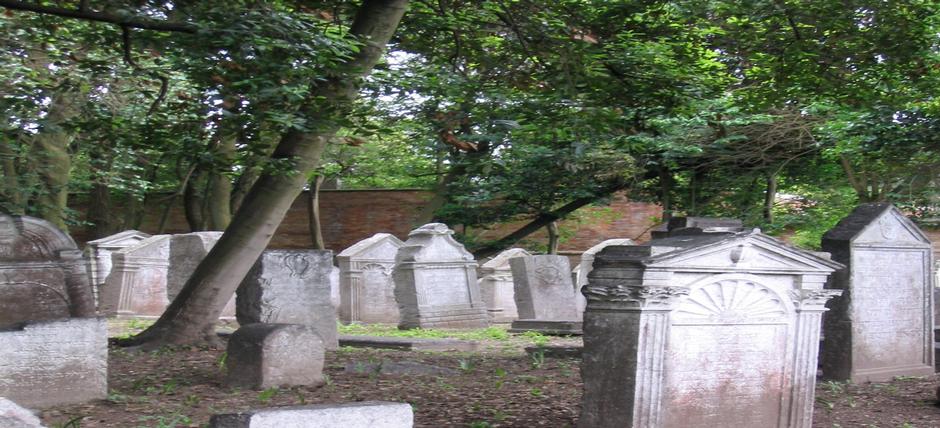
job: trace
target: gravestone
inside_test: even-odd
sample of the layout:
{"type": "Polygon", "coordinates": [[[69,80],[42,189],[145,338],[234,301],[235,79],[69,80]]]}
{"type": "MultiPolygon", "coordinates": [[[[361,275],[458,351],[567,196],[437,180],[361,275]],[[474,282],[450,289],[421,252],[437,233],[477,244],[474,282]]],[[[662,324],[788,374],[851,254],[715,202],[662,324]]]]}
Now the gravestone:
{"type": "Polygon", "coordinates": [[[927,376],[934,372],[932,254],[931,243],[923,233],[896,208],[889,204],[862,204],[823,236],[822,248],[832,253],[833,259],[846,265],[847,269],[834,275],[826,287],[845,291],[844,298],[835,304],[825,320],[825,337],[821,352],[821,365],[825,379],[878,382],[890,380],[897,376],[927,376]]]}
{"type": "Polygon", "coordinates": [[[0,427],[9,428],[42,428],[40,419],[30,410],[22,407],[10,400],[0,396],[0,427]]]}
{"type": "Polygon", "coordinates": [[[286,386],[315,386],[323,383],[324,348],[322,340],[314,329],[310,326],[295,324],[264,324],[259,323],[243,325],[231,335],[226,351],[226,366],[227,370],[226,385],[256,389],[286,386]]]}
{"type": "Polygon", "coordinates": [[[330,274],[332,270],[332,252],[328,250],[266,250],[261,255],[239,287],[236,296],[236,317],[239,324],[266,323],[302,324],[313,327],[322,340],[326,349],[337,349],[338,341],[336,311],[331,302],[330,274]]]}
{"type": "Polygon", "coordinates": [[[700,217],[671,217],[664,227],[662,224],[650,232],[653,239],[660,239],[672,236],[684,234],[695,234],[703,232],[707,233],[712,232],[743,232],[742,221],[738,219],[722,218],[700,217]]]}
{"type": "Polygon", "coordinates": [[[514,285],[514,297],[519,319],[512,322],[511,332],[536,331],[548,334],[581,334],[581,324],[576,304],[575,291],[571,281],[570,266],[567,257],[556,255],[539,255],[533,256],[511,258],[510,262],[514,285]]]}
{"type": "Polygon", "coordinates": [[[586,306],[586,300],[580,290],[588,283],[588,275],[593,268],[594,259],[596,254],[608,246],[615,245],[632,245],[636,244],[633,240],[624,238],[625,239],[609,239],[601,242],[593,246],[584,252],[580,258],[580,262],[574,270],[577,272],[576,285],[576,293],[578,316],[579,321],[582,317],[586,306]]]}
{"type": "Polygon", "coordinates": [[[395,287],[392,277],[396,252],[405,244],[393,235],[385,233],[377,233],[371,237],[357,243],[343,251],[336,257],[340,272],[340,320],[345,323],[357,322],[372,323],[399,323],[399,313],[394,293],[395,287]]]}
{"type": "Polygon", "coordinates": [[[641,246],[609,246],[597,255],[587,286],[582,290],[589,301],[584,317],[584,344],[581,370],[584,387],[580,427],[812,427],[816,365],[821,318],[826,301],[841,291],[823,289],[827,276],[843,266],[811,252],[801,251],[756,231],[737,233],[707,233],[658,239],[641,246]]]}
{"type": "MultiPolygon", "coordinates": [[[[221,237],[223,232],[209,231],[207,232],[198,232],[171,235],[169,246],[167,281],[167,291],[168,299],[171,303],[183,288],[197,267],[207,255],[221,237]]],[[[235,296],[232,296],[220,315],[223,318],[230,318],[235,316],[235,296]]]]}
{"type": "Polygon", "coordinates": [[[398,304],[400,317],[399,328],[484,328],[489,324],[486,307],[481,298],[476,276],[476,264],[471,254],[451,236],[454,232],[442,223],[431,223],[414,230],[409,234],[409,238],[396,254],[396,263],[393,273],[396,300],[398,304]]]}
{"type": "Polygon", "coordinates": [[[530,252],[517,248],[513,248],[504,251],[482,265],[479,270],[480,278],[478,282],[483,300],[486,304],[491,323],[509,323],[518,318],[518,314],[514,298],[514,288],[512,272],[509,262],[511,258],[518,257],[531,256],[530,252]]]}
{"type": "Polygon", "coordinates": [[[167,281],[171,235],[155,235],[141,241],[135,245],[112,252],[112,267],[103,287],[99,291],[99,310],[106,315],[133,315],[158,316],[162,314],[168,304],[167,281]]]}
{"type": "Polygon", "coordinates": [[[111,270],[112,266],[112,261],[111,254],[115,251],[135,245],[141,241],[152,235],[135,230],[127,230],[122,232],[95,240],[87,242],[84,252],[88,262],[88,270],[91,284],[95,294],[95,299],[97,303],[98,290],[104,286],[105,281],[111,270]]]}
{"type": "Polygon", "coordinates": [[[0,214],[0,328],[16,324],[22,321],[32,321],[91,316],[95,315],[93,292],[89,282],[85,262],[72,239],[47,221],[27,216],[11,216],[0,214]]]}
{"type": "Polygon", "coordinates": [[[297,427],[320,428],[411,428],[413,424],[413,410],[411,404],[377,401],[364,401],[360,402],[281,407],[231,414],[214,415],[210,421],[210,428],[274,428],[297,427]]]}

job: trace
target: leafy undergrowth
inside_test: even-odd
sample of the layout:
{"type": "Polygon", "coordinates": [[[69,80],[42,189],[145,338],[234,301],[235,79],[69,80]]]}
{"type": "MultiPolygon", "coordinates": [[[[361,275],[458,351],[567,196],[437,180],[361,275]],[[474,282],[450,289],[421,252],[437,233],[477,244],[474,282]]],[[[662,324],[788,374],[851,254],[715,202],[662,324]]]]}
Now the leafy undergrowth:
{"type": "MultiPolygon", "coordinates": [[[[460,426],[465,427],[563,427],[576,425],[582,389],[578,358],[557,359],[523,353],[523,347],[538,342],[544,345],[575,345],[580,339],[511,334],[493,329],[470,331],[432,330],[401,332],[390,326],[355,326],[342,328],[342,334],[395,335],[411,334],[415,337],[449,337],[482,341],[486,344],[481,351],[469,353],[413,352],[350,348],[327,352],[323,385],[310,387],[290,387],[253,391],[224,386],[225,360],[224,351],[198,348],[167,349],[146,353],[130,353],[118,348],[111,349],[109,375],[110,393],[108,399],[85,404],[48,409],[41,415],[49,427],[62,427],[70,421],[73,427],[204,427],[212,414],[276,406],[373,400],[408,402],[414,407],[416,427],[460,426]],[[347,367],[381,367],[382,362],[411,362],[449,369],[447,375],[391,375],[375,371],[347,370],[347,367]]],[[[817,388],[814,427],[940,427],[940,410],[933,405],[936,376],[921,378],[903,378],[890,383],[857,385],[821,381],[817,388]]]]}

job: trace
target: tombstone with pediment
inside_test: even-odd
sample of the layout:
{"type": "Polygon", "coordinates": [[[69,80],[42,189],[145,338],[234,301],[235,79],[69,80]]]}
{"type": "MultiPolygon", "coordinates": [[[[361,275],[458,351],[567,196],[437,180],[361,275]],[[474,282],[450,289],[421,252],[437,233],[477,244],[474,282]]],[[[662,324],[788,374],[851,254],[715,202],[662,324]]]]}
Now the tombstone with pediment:
{"type": "Polygon", "coordinates": [[[340,307],[339,312],[340,320],[345,323],[355,322],[374,323],[399,323],[399,313],[394,293],[395,287],[392,276],[397,250],[405,244],[394,236],[387,233],[377,233],[371,237],[357,243],[343,251],[336,257],[340,272],[340,307]]]}
{"type": "Polygon", "coordinates": [[[135,245],[112,252],[112,267],[103,287],[99,291],[99,310],[106,315],[133,315],[156,316],[161,315],[169,303],[167,291],[167,281],[171,235],[154,235],[139,242],[135,245]]]}
{"type": "Polygon", "coordinates": [[[105,318],[96,318],[93,295],[85,261],[73,240],[46,220],[24,216],[11,216],[0,214],[0,395],[26,406],[39,408],[104,398],[107,394],[107,326],[105,318]]]}
{"type": "Polygon", "coordinates": [[[483,299],[487,307],[491,322],[498,323],[510,323],[519,317],[514,297],[513,273],[509,262],[510,258],[532,256],[526,250],[518,248],[511,248],[500,253],[490,260],[482,264],[479,269],[480,278],[478,281],[483,299]]]}
{"type": "Polygon", "coordinates": [[[488,326],[488,317],[485,304],[481,298],[476,276],[476,263],[471,253],[452,237],[453,231],[442,223],[431,223],[414,230],[409,234],[409,238],[397,252],[393,277],[395,285],[395,295],[400,315],[399,328],[483,328],[488,326]]]}
{"type": "Polygon", "coordinates": [[[107,277],[110,273],[112,266],[111,254],[115,251],[135,245],[141,241],[152,235],[135,230],[127,230],[122,232],[88,242],[87,241],[84,253],[88,261],[88,271],[92,286],[95,292],[96,302],[98,291],[104,284],[107,277]]]}
{"type": "Polygon", "coordinates": [[[920,376],[934,373],[933,319],[932,246],[926,235],[892,204],[862,204],[824,235],[822,245],[824,250],[832,253],[833,259],[846,265],[847,269],[833,276],[826,287],[845,291],[844,298],[825,316],[825,337],[821,352],[821,363],[824,379],[876,382],[890,380],[897,376],[920,376]]]}
{"type": "Polygon", "coordinates": [[[584,316],[584,344],[582,367],[584,390],[579,427],[684,427],[688,426],[811,427],[821,318],[826,302],[841,291],[823,289],[828,276],[843,266],[819,255],[794,248],[756,231],[749,232],[685,235],[654,240],[643,246],[608,246],[597,255],[584,293],[589,301],[584,316]]]}
{"type": "Polygon", "coordinates": [[[601,242],[593,246],[584,252],[580,258],[580,262],[574,269],[575,275],[574,275],[576,290],[576,294],[578,314],[578,319],[582,318],[586,305],[586,300],[580,290],[588,283],[588,275],[593,269],[593,264],[596,254],[608,246],[615,245],[635,245],[634,240],[624,238],[622,239],[609,239],[601,242]]]}

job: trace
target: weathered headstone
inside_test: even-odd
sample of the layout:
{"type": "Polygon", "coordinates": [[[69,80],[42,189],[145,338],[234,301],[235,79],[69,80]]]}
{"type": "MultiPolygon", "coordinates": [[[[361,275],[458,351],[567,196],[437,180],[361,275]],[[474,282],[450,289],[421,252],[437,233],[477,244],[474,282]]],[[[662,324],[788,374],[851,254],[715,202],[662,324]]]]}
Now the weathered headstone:
{"type": "Polygon", "coordinates": [[[413,424],[413,411],[410,404],[378,401],[365,401],[361,402],[283,407],[232,414],[214,415],[210,421],[210,428],[283,428],[287,427],[330,428],[338,427],[349,428],[411,428],[413,424]]]}
{"type": "Polygon", "coordinates": [[[580,258],[580,262],[574,269],[577,273],[576,288],[577,308],[579,321],[582,317],[586,306],[586,300],[580,290],[588,283],[588,275],[593,268],[593,264],[596,254],[608,246],[615,245],[632,245],[636,244],[633,240],[624,238],[625,239],[609,239],[601,242],[593,246],[584,252],[580,258]]]}
{"type": "Polygon", "coordinates": [[[514,285],[514,297],[518,313],[518,319],[513,321],[511,331],[537,331],[548,334],[581,334],[581,324],[576,304],[575,291],[571,281],[570,266],[567,257],[556,255],[538,255],[510,259],[514,285]]]}
{"type": "Polygon", "coordinates": [[[112,252],[112,267],[103,287],[99,291],[99,308],[102,313],[109,315],[134,315],[157,316],[162,314],[169,302],[167,292],[168,261],[171,235],[155,235],[141,241],[136,245],[128,247],[112,252]]]}
{"type": "Polygon", "coordinates": [[[243,325],[230,336],[226,352],[227,385],[256,389],[266,389],[272,387],[303,385],[318,385],[323,383],[324,346],[317,332],[310,326],[295,324],[266,324],[258,323],[243,325]]]}
{"type": "Polygon", "coordinates": [[[97,303],[98,290],[104,286],[105,281],[111,270],[112,266],[112,260],[111,256],[112,252],[135,245],[141,241],[151,236],[151,235],[135,230],[127,230],[122,232],[95,240],[87,242],[84,252],[85,256],[88,261],[88,269],[90,281],[94,291],[97,303]]]}
{"type": "MultiPolygon", "coordinates": [[[[197,267],[222,236],[222,232],[212,231],[170,235],[167,280],[167,291],[168,299],[171,303],[183,288],[197,267]]],[[[235,316],[235,296],[232,297],[219,316],[223,318],[231,318],[235,316]]]]}
{"type": "Polygon", "coordinates": [[[667,223],[656,228],[651,233],[652,239],[660,239],[672,236],[684,234],[695,234],[703,232],[707,233],[712,232],[738,232],[743,231],[743,227],[742,221],[738,219],[722,218],[700,217],[671,217],[667,223]]]}
{"type": "Polygon", "coordinates": [[[0,395],[32,408],[42,408],[59,405],[79,403],[96,399],[104,399],[107,395],[107,324],[105,318],[73,318],[65,320],[25,322],[13,327],[0,331],[0,395]]]}
{"type": "Polygon", "coordinates": [[[824,378],[857,382],[890,380],[896,376],[914,376],[929,375],[934,373],[932,255],[931,243],[923,233],[891,204],[862,204],[823,236],[822,247],[832,254],[833,259],[846,265],[847,269],[834,275],[826,287],[845,291],[844,298],[833,306],[824,323],[825,337],[821,352],[821,364],[824,378]]]}
{"type": "Polygon", "coordinates": [[[397,253],[393,276],[395,284],[395,295],[400,315],[399,328],[482,328],[488,326],[488,317],[486,307],[481,298],[476,276],[476,264],[471,254],[451,236],[454,232],[442,223],[431,223],[414,230],[409,234],[409,238],[397,253]]]}
{"type": "Polygon", "coordinates": [[[95,315],[93,292],[87,275],[86,264],[72,239],[47,221],[27,216],[11,216],[0,214],[0,328],[24,321],[48,320],[72,317],[86,317],[95,315]]]}
{"type": "Polygon", "coordinates": [[[404,244],[395,236],[385,233],[378,233],[369,238],[359,242],[343,251],[337,256],[340,272],[340,320],[345,323],[355,322],[376,323],[398,323],[399,313],[394,293],[395,286],[392,277],[396,253],[404,244]]]}
{"type": "Polygon", "coordinates": [[[236,298],[236,318],[240,325],[255,323],[279,323],[307,325],[313,327],[322,340],[326,349],[337,349],[338,343],[336,309],[332,306],[330,276],[332,269],[332,252],[328,250],[265,250],[238,288],[236,298]]]}
{"type": "Polygon", "coordinates": [[[479,284],[483,300],[486,304],[491,323],[508,323],[518,318],[518,314],[514,298],[514,288],[512,272],[509,262],[511,258],[518,257],[531,256],[531,254],[523,249],[513,248],[504,251],[482,265],[479,270],[480,277],[479,284]]]}
{"type": "Polygon", "coordinates": [[[581,369],[584,387],[579,427],[812,427],[816,366],[821,317],[825,302],[840,291],[823,289],[827,276],[843,266],[810,252],[800,251],[756,231],[670,237],[639,246],[609,246],[597,255],[584,293],[589,301],[584,317],[584,345],[581,369]]]}

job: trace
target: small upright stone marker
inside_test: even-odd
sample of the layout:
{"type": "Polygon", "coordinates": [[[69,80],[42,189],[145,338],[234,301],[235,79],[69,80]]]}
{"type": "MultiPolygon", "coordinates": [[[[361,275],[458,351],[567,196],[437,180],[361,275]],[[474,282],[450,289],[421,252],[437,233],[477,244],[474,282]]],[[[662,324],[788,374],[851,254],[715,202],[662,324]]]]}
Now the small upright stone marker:
{"type": "Polygon", "coordinates": [[[400,403],[377,401],[365,401],[361,402],[286,407],[256,410],[242,413],[214,415],[210,421],[210,428],[287,428],[291,427],[318,428],[411,428],[413,424],[413,409],[408,403],[400,403]]]}
{"type": "Polygon", "coordinates": [[[932,257],[931,243],[923,233],[896,208],[889,204],[862,204],[823,236],[822,248],[832,254],[833,259],[849,267],[830,278],[827,287],[846,291],[843,299],[835,304],[824,320],[825,339],[822,345],[821,362],[824,378],[839,381],[850,380],[855,383],[888,381],[897,376],[920,376],[933,374],[934,370],[932,257]]]}
{"type": "Polygon", "coordinates": [[[518,319],[518,314],[514,297],[514,288],[512,272],[509,262],[510,258],[532,256],[529,252],[519,248],[511,248],[500,253],[495,257],[482,265],[479,270],[481,277],[478,282],[480,287],[483,299],[487,306],[491,322],[498,323],[508,323],[518,319]]]}
{"type": "Polygon", "coordinates": [[[338,345],[336,310],[332,305],[331,292],[332,252],[328,250],[265,250],[236,291],[236,320],[242,325],[254,323],[276,323],[311,325],[319,335],[327,349],[337,349],[338,345]]]}
{"type": "Polygon", "coordinates": [[[459,243],[452,238],[453,231],[443,224],[432,222],[412,231],[407,242],[398,250],[393,275],[395,286],[395,295],[400,314],[399,328],[483,328],[488,326],[488,317],[485,304],[481,298],[476,276],[476,264],[472,255],[459,243]]]}
{"type": "Polygon", "coordinates": [[[302,385],[311,386],[323,383],[324,347],[318,334],[309,326],[293,324],[258,324],[243,325],[231,335],[226,351],[227,385],[255,389],[266,389],[272,387],[302,385]]]}
{"type": "Polygon", "coordinates": [[[135,245],[112,252],[112,267],[103,287],[99,291],[99,310],[107,315],[135,315],[158,316],[162,314],[169,302],[167,294],[167,281],[169,249],[171,235],[155,235],[140,241],[135,245]]]}
{"type": "Polygon", "coordinates": [[[343,251],[336,257],[340,272],[340,320],[345,323],[357,322],[372,323],[388,323],[393,324],[399,322],[399,312],[394,293],[395,287],[391,274],[395,264],[395,255],[404,243],[389,233],[377,233],[371,237],[357,243],[343,251]]]}
{"type": "Polygon", "coordinates": [[[537,331],[549,334],[581,334],[581,324],[576,305],[575,290],[571,282],[570,267],[567,257],[556,255],[539,255],[526,257],[518,257],[510,259],[514,285],[514,296],[519,318],[513,322],[511,331],[517,332],[528,331],[537,331]]]}
{"type": "Polygon", "coordinates": [[[812,426],[814,395],[821,316],[826,302],[841,291],[823,289],[827,276],[843,266],[818,255],[788,246],[756,231],[739,233],[705,233],[659,239],[642,246],[609,246],[598,254],[584,292],[589,301],[584,317],[584,344],[581,370],[584,388],[579,426],[587,428],[624,427],[646,428],[677,427],[756,427],[803,428],[812,426]]]}

